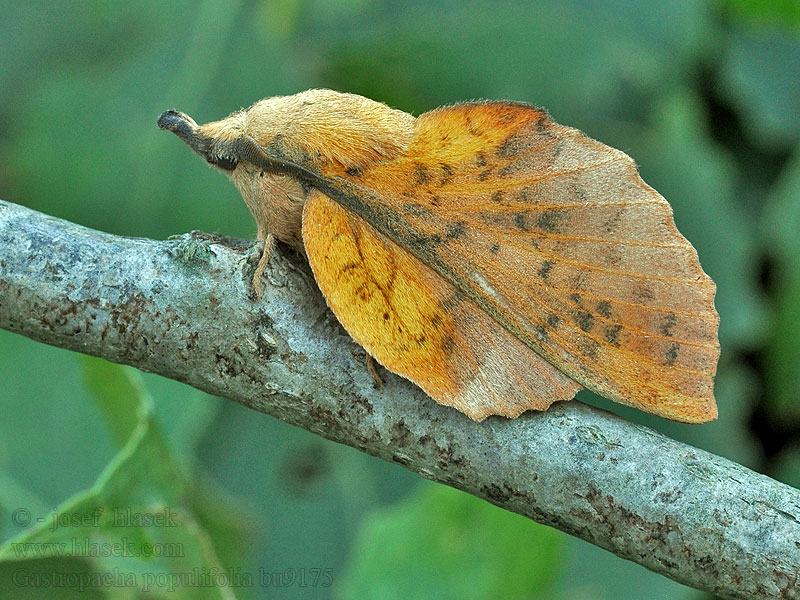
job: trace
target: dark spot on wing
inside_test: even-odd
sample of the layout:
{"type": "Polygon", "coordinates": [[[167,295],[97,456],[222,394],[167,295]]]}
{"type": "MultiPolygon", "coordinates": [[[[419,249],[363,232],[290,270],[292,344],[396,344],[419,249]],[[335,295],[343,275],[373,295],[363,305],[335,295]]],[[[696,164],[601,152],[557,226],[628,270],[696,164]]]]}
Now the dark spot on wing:
{"type": "Polygon", "coordinates": [[[354,166],[346,169],[346,174],[352,177],[357,177],[361,176],[362,172],[362,171],[361,167],[354,166]]]}
{"type": "Polygon", "coordinates": [[[355,269],[359,267],[359,264],[354,262],[348,262],[342,266],[341,271],[342,273],[355,269]]]}
{"type": "Polygon", "coordinates": [[[572,193],[578,201],[583,202],[585,199],[585,192],[576,183],[570,184],[570,189],[572,193]]]}
{"type": "Polygon", "coordinates": [[[560,229],[562,224],[566,218],[566,214],[564,212],[557,210],[548,210],[541,213],[537,219],[537,227],[542,230],[553,233],[558,232],[560,229]]]}
{"type": "Polygon", "coordinates": [[[553,265],[552,261],[546,260],[541,263],[540,268],[538,272],[539,276],[543,279],[546,280],[549,274],[552,269],[553,265]]]}
{"type": "Polygon", "coordinates": [[[655,297],[652,291],[648,286],[645,285],[638,288],[634,291],[633,295],[636,300],[640,302],[647,302],[652,301],[655,297]]]}
{"type": "Polygon", "coordinates": [[[614,346],[619,347],[618,335],[622,328],[622,325],[612,325],[607,327],[606,327],[604,335],[607,342],[614,346]]]}
{"type": "Polygon", "coordinates": [[[363,301],[367,302],[372,295],[366,283],[362,283],[355,291],[356,295],[363,301]]]}
{"type": "Polygon", "coordinates": [[[486,162],[485,156],[483,152],[477,152],[475,156],[475,162],[477,166],[482,167],[487,165],[487,160],[486,162]]]}
{"type": "Polygon", "coordinates": [[[511,111],[505,111],[494,117],[501,123],[509,123],[515,120],[518,116],[515,112],[511,111]]]}
{"type": "Polygon", "coordinates": [[[587,272],[583,271],[579,271],[576,275],[572,276],[570,279],[574,288],[581,291],[586,291],[588,288],[588,276],[587,272]]]}
{"type": "Polygon", "coordinates": [[[466,123],[468,131],[473,135],[477,137],[482,134],[481,130],[476,126],[469,115],[466,115],[466,123]]]}
{"type": "Polygon", "coordinates": [[[622,220],[623,208],[619,208],[614,215],[614,216],[605,221],[604,226],[606,232],[611,233],[618,227],[622,220]]]}
{"type": "Polygon", "coordinates": [[[449,239],[456,239],[462,237],[466,232],[466,224],[462,221],[458,221],[458,222],[448,225],[448,229],[446,237],[449,239]]]}
{"type": "Polygon", "coordinates": [[[675,362],[678,356],[678,352],[680,347],[677,343],[672,343],[669,348],[665,355],[665,365],[672,366],[675,362]]]}
{"type": "Polygon", "coordinates": [[[386,312],[383,313],[383,318],[384,320],[388,320],[389,318],[389,314],[386,312]]]}
{"type": "Polygon", "coordinates": [[[514,223],[517,228],[523,231],[529,231],[529,228],[527,220],[527,215],[524,213],[515,213],[513,216],[514,223]]]}
{"type": "Polygon", "coordinates": [[[616,246],[609,246],[605,253],[604,252],[603,261],[607,266],[614,266],[618,265],[622,262],[623,256],[620,247],[615,245],[616,246]]]}
{"type": "Polygon", "coordinates": [[[440,165],[441,171],[441,178],[439,184],[440,186],[444,186],[452,180],[454,172],[451,166],[442,162],[440,165]]]}
{"type": "Polygon", "coordinates": [[[536,131],[539,135],[550,138],[555,136],[550,129],[549,124],[549,119],[546,117],[542,117],[537,121],[535,125],[536,131]]]}
{"type": "Polygon", "coordinates": [[[430,321],[431,325],[436,329],[440,329],[443,325],[443,321],[440,315],[436,314],[434,314],[430,321]]]}
{"type": "Polygon", "coordinates": [[[513,158],[517,156],[521,153],[530,148],[530,140],[516,132],[514,132],[506,138],[506,140],[497,148],[497,156],[503,159],[513,158]]]}
{"type": "Polygon", "coordinates": [[[502,202],[504,197],[504,194],[502,190],[498,190],[492,195],[491,200],[498,203],[502,202]]]}
{"type": "Polygon", "coordinates": [[[546,327],[541,324],[537,324],[534,326],[534,330],[539,341],[545,342],[549,341],[546,327]]]}
{"type": "Polygon", "coordinates": [[[586,339],[580,343],[579,348],[584,355],[590,358],[597,358],[597,352],[600,346],[595,340],[590,339],[586,339]]]}
{"type": "Polygon", "coordinates": [[[600,301],[597,305],[597,310],[600,315],[608,319],[612,318],[611,311],[611,307],[610,302],[606,301],[600,301]]]}
{"type": "Polygon", "coordinates": [[[416,184],[421,185],[427,183],[429,179],[427,166],[421,163],[414,163],[414,175],[416,184]]]}
{"type": "Polygon", "coordinates": [[[512,174],[516,171],[520,169],[518,162],[523,162],[522,160],[517,162],[513,162],[506,165],[498,171],[498,175],[502,178],[502,177],[506,177],[512,174]]]}
{"type": "Polygon", "coordinates": [[[585,332],[589,332],[593,327],[595,321],[594,317],[590,312],[577,310],[572,312],[572,316],[577,325],[585,332]]]}
{"type": "Polygon", "coordinates": [[[580,305],[582,300],[580,295],[576,293],[572,293],[574,294],[570,294],[569,299],[575,303],[575,304],[580,305]]]}
{"type": "Polygon", "coordinates": [[[438,196],[434,195],[432,196],[431,197],[430,204],[435,207],[439,207],[440,205],[440,199],[438,196]]]}
{"type": "Polygon", "coordinates": [[[455,340],[453,334],[447,334],[444,338],[442,342],[442,347],[445,352],[449,354],[454,350],[455,346],[455,340]]]}
{"type": "Polygon", "coordinates": [[[659,330],[664,336],[668,337],[672,337],[672,328],[676,325],[677,321],[676,315],[672,314],[667,314],[663,320],[659,330]]]}
{"type": "Polygon", "coordinates": [[[478,177],[479,181],[484,181],[490,177],[492,173],[494,167],[490,167],[479,173],[478,177]]]}
{"type": "Polygon", "coordinates": [[[442,243],[442,238],[439,234],[433,235],[428,235],[414,232],[407,234],[405,237],[410,247],[418,249],[422,252],[434,252],[442,243]]]}
{"type": "Polygon", "coordinates": [[[495,254],[499,251],[500,247],[498,244],[493,244],[490,249],[490,252],[494,254],[495,254]]]}
{"type": "Polygon", "coordinates": [[[550,327],[554,329],[558,327],[560,324],[561,320],[558,316],[554,314],[550,314],[547,318],[547,323],[550,327]]]}
{"type": "Polygon", "coordinates": [[[535,193],[532,191],[530,186],[523,186],[519,191],[519,201],[523,202],[532,203],[536,202],[535,193]]]}

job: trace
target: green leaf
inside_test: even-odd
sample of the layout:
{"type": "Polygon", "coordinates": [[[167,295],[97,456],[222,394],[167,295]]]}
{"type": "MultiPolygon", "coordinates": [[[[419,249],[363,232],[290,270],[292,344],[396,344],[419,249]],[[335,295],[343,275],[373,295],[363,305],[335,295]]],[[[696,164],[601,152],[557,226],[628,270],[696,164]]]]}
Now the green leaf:
{"type": "Polygon", "coordinates": [[[131,436],[135,427],[140,420],[138,412],[151,404],[140,378],[131,369],[110,367],[106,361],[82,356],[81,365],[86,385],[91,397],[105,419],[106,423],[120,447],[124,446],[131,436]]]}
{"type": "MultiPolygon", "coordinates": [[[[0,382],[0,413],[0,460],[4,473],[0,491],[0,518],[23,506],[34,517],[47,515],[60,500],[92,485],[98,474],[116,452],[117,448],[93,402],[84,388],[78,354],[43,344],[0,330],[0,382]]],[[[9,519],[0,519],[0,540],[17,535],[21,529],[9,519]]]]}
{"type": "Polygon", "coordinates": [[[442,485],[426,484],[400,504],[377,511],[365,520],[352,552],[348,571],[335,589],[340,599],[382,598],[386,600],[416,598],[458,599],[470,597],[486,599],[542,598],[554,581],[564,556],[564,534],[497,507],[468,494],[442,485]]]}
{"type": "Polygon", "coordinates": [[[154,402],[154,414],[169,445],[172,452],[181,465],[191,469],[196,459],[196,453],[203,437],[210,427],[214,427],[219,414],[225,404],[229,402],[191,387],[185,384],[150,373],[138,373],[154,402]]]}
{"type": "MultiPolygon", "coordinates": [[[[128,436],[121,449],[106,467],[92,487],[64,502],[46,519],[0,546],[0,564],[12,561],[25,565],[12,571],[7,567],[1,571],[13,579],[5,582],[4,590],[22,585],[12,577],[23,569],[30,575],[48,576],[49,563],[40,560],[70,558],[88,562],[90,566],[80,570],[95,574],[112,573],[119,576],[107,591],[117,598],[120,585],[132,594],[146,591],[153,598],[171,597],[158,582],[175,588],[179,598],[234,598],[233,590],[225,585],[192,584],[192,578],[202,573],[226,573],[226,566],[240,565],[242,557],[232,550],[241,544],[243,526],[230,517],[230,504],[224,510],[179,470],[153,418],[152,406],[136,371],[97,359],[85,358],[87,382],[110,427],[120,439],[127,430],[128,436]]],[[[101,592],[104,584],[96,582],[87,586],[101,592]]]]}

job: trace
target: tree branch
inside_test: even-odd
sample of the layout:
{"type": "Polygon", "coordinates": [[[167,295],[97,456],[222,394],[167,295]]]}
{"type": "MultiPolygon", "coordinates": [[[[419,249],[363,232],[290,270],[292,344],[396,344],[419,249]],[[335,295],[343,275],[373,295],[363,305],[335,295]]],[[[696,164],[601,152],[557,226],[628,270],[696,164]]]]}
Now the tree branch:
{"type": "Polygon", "coordinates": [[[800,598],[800,492],[729,461],[577,402],[558,403],[545,413],[528,412],[516,420],[492,417],[478,424],[454,410],[438,405],[407,381],[388,375],[384,391],[375,391],[364,363],[364,353],[345,333],[325,305],[302,258],[277,252],[271,261],[262,301],[254,301],[249,285],[255,264],[246,260],[251,243],[193,234],[166,241],[124,238],[94,231],[0,200],[0,327],[47,343],[101,357],[173,378],[408,468],[429,479],[457,487],[507,509],[579,537],[687,585],[735,599],[800,598]]]}

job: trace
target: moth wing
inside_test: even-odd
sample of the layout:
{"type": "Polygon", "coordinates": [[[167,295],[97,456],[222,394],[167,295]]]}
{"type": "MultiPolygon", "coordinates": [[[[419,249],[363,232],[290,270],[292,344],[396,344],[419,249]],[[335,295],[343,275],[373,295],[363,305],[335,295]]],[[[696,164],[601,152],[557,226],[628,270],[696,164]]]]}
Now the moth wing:
{"type": "Polygon", "coordinates": [[[494,102],[459,105],[440,109],[418,116],[411,145],[401,156],[354,173],[325,173],[328,194],[434,270],[485,313],[562,372],[605,397],[675,420],[700,423],[717,417],[712,385],[719,354],[714,282],[702,271],[695,249],[677,230],[669,203],[641,179],[631,157],[552,121],[545,111],[526,105],[494,102]]]}
{"type": "Polygon", "coordinates": [[[385,367],[417,384],[439,403],[455,407],[477,421],[494,413],[514,418],[527,409],[546,409],[553,401],[570,399],[582,387],[547,362],[482,310],[443,277],[362,219],[315,189],[305,203],[302,230],[305,249],[316,280],[328,304],[348,333],[385,367]]]}

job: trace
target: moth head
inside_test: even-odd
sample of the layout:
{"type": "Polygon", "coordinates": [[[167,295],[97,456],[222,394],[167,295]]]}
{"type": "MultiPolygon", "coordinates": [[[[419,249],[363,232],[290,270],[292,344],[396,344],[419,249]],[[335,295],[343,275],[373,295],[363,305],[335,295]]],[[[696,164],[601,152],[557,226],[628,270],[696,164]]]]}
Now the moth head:
{"type": "Polygon", "coordinates": [[[172,131],[213,167],[230,172],[243,163],[261,170],[291,173],[298,167],[316,172],[331,164],[346,168],[362,168],[373,162],[390,159],[404,151],[410,142],[414,119],[408,114],[360,96],[327,90],[309,90],[292,96],[279,96],[266,98],[221,120],[200,125],[184,113],[174,110],[163,112],[158,121],[159,127],[172,131]]]}
{"type": "Polygon", "coordinates": [[[236,138],[234,121],[229,121],[235,114],[225,120],[200,126],[189,116],[182,112],[175,110],[168,110],[161,114],[157,122],[159,127],[173,132],[210,165],[225,171],[232,171],[238,166],[239,160],[233,144],[236,138]]]}
{"type": "Polygon", "coordinates": [[[363,169],[372,163],[391,159],[404,151],[411,141],[414,118],[407,114],[363,97],[326,90],[311,90],[291,96],[266,98],[221,120],[199,125],[188,115],[176,110],[165,111],[158,120],[159,127],[172,131],[209,164],[225,173],[240,192],[257,224],[259,238],[269,233],[297,248],[302,246],[300,231],[303,207],[313,187],[318,187],[323,178],[336,174],[348,174],[363,169]]]}

